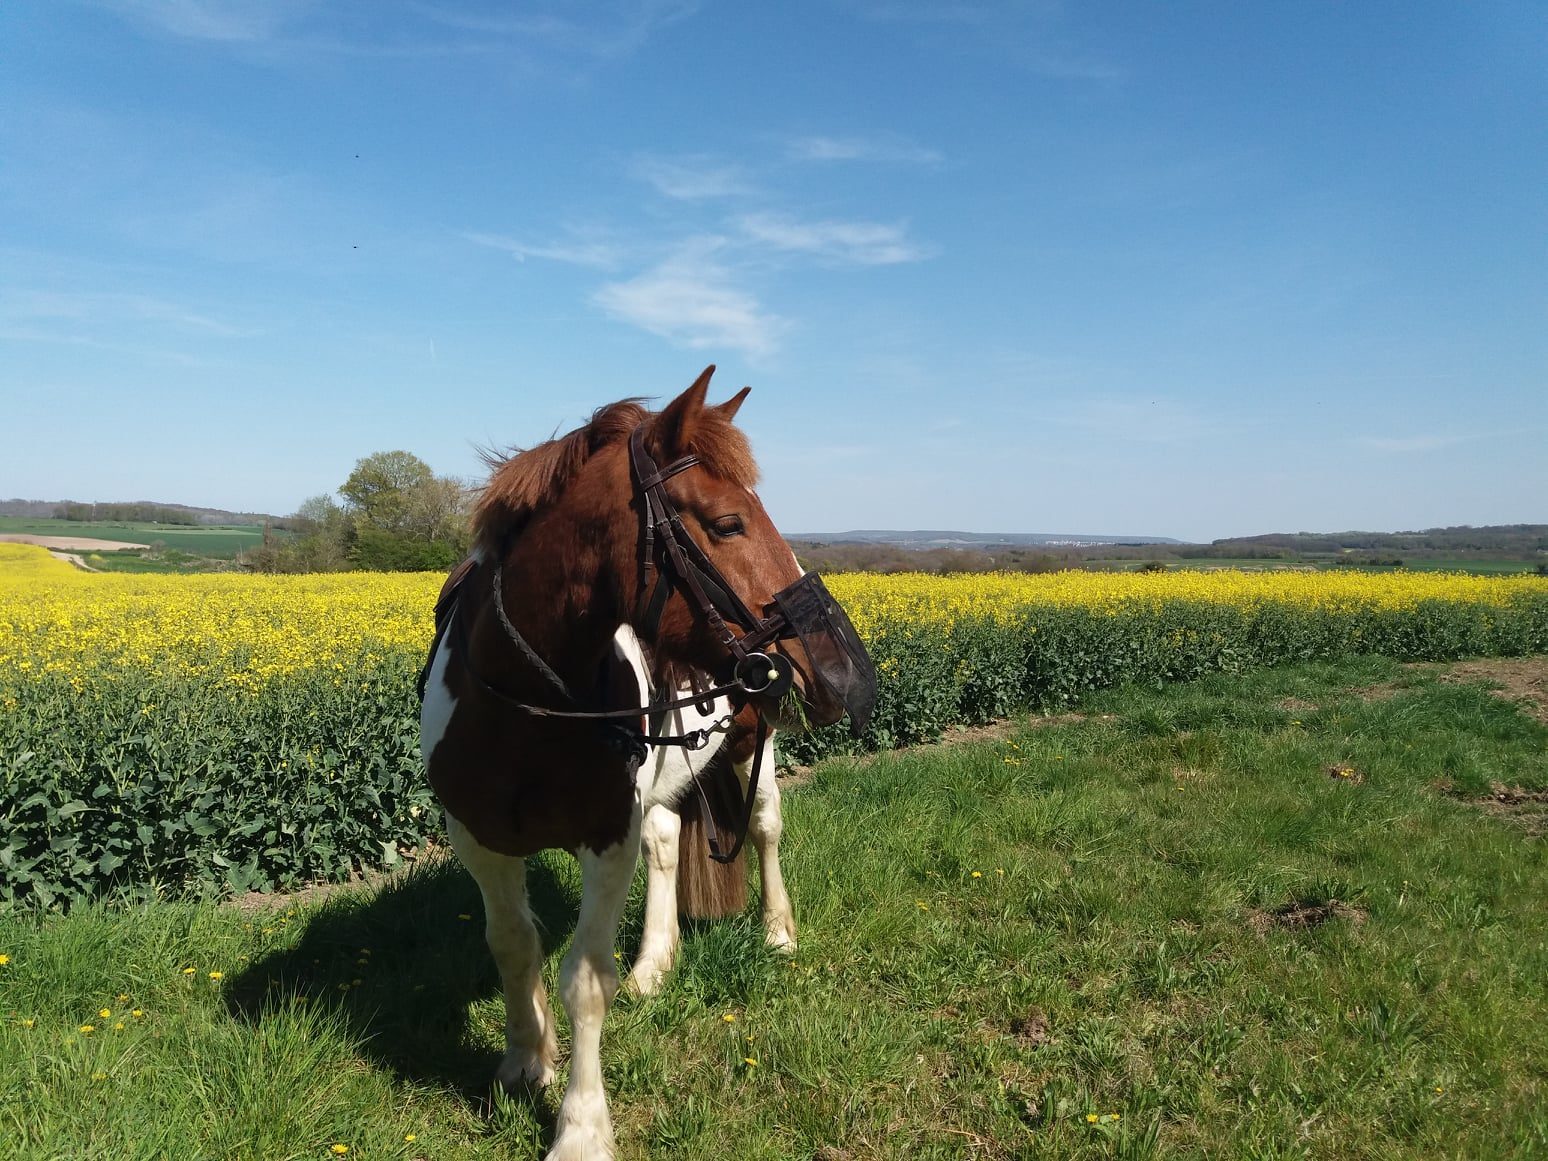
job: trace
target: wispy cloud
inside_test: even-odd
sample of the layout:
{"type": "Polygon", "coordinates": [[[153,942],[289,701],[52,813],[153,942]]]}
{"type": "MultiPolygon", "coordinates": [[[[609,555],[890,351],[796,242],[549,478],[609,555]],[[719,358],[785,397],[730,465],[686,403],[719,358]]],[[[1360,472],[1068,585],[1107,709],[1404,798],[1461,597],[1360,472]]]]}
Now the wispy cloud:
{"type": "Polygon", "coordinates": [[[802,222],[785,215],[761,213],[745,215],[735,223],[747,238],[780,251],[809,254],[827,261],[865,265],[886,265],[917,261],[931,256],[932,250],[909,240],[902,225],[862,221],[828,221],[802,222]]]}
{"type": "Polygon", "coordinates": [[[57,323],[114,325],[128,323],[159,323],[183,331],[221,338],[251,337],[260,333],[254,329],[235,326],[173,302],[142,294],[128,293],[11,290],[0,293],[0,324],[46,326],[57,323]]]}
{"type": "Polygon", "coordinates": [[[484,54],[527,50],[536,57],[599,61],[619,59],[637,51],[659,30],[694,13],[699,0],[596,0],[523,4],[520,13],[491,15],[455,3],[417,2],[360,6],[319,5],[312,0],[93,0],[99,6],[152,31],[184,40],[263,50],[272,60],[290,52],[392,57],[484,54]]]}
{"type": "Polygon", "coordinates": [[[614,247],[602,243],[585,241],[537,244],[502,235],[472,232],[465,232],[462,236],[470,242],[508,253],[519,262],[534,258],[581,266],[606,269],[617,265],[618,253],[614,247]]]}
{"type": "Polygon", "coordinates": [[[832,137],[819,135],[795,138],[787,143],[787,157],[797,161],[825,162],[858,161],[884,163],[936,164],[944,159],[940,152],[916,144],[903,138],[890,136],[862,137],[832,137]]]}
{"type": "Polygon", "coordinates": [[[731,272],[714,257],[723,244],[721,239],[697,237],[665,261],[634,278],[606,284],[594,294],[593,302],[613,317],[691,349],[722,348],[738,349],[754,359],[772,356],[788,323],[765,309],[752,294],[734,285],[731,272]]]}
{"type": "Polygon", "coordinates": [[[672,159],[646,156],[636,159],[631,168],[634,176],[650,184],[662,195],[675,200],[693,201],[747,195],[755,192],[753,185],[739,168],[704,156],[691,156],[672,159]]]}

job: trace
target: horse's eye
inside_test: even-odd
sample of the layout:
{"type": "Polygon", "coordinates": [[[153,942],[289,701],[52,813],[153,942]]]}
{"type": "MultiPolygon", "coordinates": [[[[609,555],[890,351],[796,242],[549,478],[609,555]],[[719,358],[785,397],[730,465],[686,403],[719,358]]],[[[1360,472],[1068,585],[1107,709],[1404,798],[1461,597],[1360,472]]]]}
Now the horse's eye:
{"type": "Polygon", "coordinates": [[[732,515],[719,518],[711,523],[710,529],[713,534],[720,538],[728,538],[744,534],[745,530],[741,517],[732,515]]]}

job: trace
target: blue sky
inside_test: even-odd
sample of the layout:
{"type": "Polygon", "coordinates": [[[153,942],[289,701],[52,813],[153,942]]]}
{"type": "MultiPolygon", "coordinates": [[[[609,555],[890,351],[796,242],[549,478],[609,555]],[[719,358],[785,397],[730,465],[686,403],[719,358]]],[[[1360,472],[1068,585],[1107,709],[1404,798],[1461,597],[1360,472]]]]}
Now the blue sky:
{"type": "Polygon", "coordinates": [[[765,471],[764,501],[787,533],[874,527],[1172,535],[1193,540],[1260,532],[1548,521],[1548,10],[1535,3],[1080,4],[880,0],[776,3],[213,0],[15,0],[0,12],[0,496],[171,501],[282,513],[342,482],[359,456],[405,447],[445,474],[478,478],[478,444],[532,444],[622,395],[671,396],[715,361],[718,395],[754,385],[741,417],[765,471]]]}

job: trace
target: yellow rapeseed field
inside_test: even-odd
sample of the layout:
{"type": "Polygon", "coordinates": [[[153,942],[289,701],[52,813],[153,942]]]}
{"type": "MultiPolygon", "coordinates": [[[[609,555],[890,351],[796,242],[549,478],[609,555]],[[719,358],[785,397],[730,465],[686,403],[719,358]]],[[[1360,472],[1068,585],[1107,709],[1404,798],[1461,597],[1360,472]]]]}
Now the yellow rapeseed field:
{"type": "MultiPolygon", "coordinates": [[[[165,673],[224,674],[232,683],[248,684],[309,668],[345,668],[380,651],[424,648],[431,633],[431,610],[442,579],[438,574],[345,573],[306,576],[85,574],[54,560],[40,548],[0,543],[0,670],[78,674],[150,669],[165,673]]],[[[828,579],[863,635],[874,636],[891,624],[947,625],[965,619],[987,618],[1003,623],[1035,620],[1040,609],[1076,607],[1116,613],[1172,601],[1246,607],[1269,603],[1345,613],[1412,608],[1425,601],[1504,607],[1529,593],[1548,594],[1548,580],[1421,573],[1221,572],[1002,574],[959,576],[847,574],[828,579]]]]}

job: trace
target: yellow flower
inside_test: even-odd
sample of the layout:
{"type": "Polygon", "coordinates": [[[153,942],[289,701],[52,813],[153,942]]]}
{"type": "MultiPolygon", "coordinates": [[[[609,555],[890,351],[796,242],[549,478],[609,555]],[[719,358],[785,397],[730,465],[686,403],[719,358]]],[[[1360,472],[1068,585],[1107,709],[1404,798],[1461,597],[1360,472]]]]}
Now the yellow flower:
{"type": "Polygon", "coordinates": [[[737,1018],[734,1013],[727,1012],[722,1016],[722,1020],[726,1023],[730,1024],[736,1022],[737,1018]]]}
{"type": "Polygon", "coordinates": [[[108,1019],[111,1015],[111,1011],[107,1008],[100,1009],[98,1014],[100,1019],[108,1019]]]}
{"type": "Polygon", "coordinates": [[[182,974],[186,976],[193,976],[196,972],[196,968],[190,966],[182,969],[182,974]]]}
{"type": "Polygon", "coordinates": [[[404,1135],[404,1141],[407,1143],[412,1143],[417,1140],[417,1135],[413,1133],[409,1133],[404,1135]]]}
{"type": "Polygon", "coordinates": [[[116,1001],[122,1004],[127,1002],[130,998],[127,993],[119,993],[116,997],[116,1001]]]}
{"type": "Polygon", "coordinates": [[[97,1081],[101,1081],[107,1079],[107,1074],[104,1072],[94,1072],[92,1075],[92,1080],[97,1081]]]}
{"type": "Polygon", "coordinates": [[[1092,1113],[1088,1113],[1085,1117],[1088,1124],[1098,1124],[1099,1118],[1098,1114],[1092,1113]]]}
{"type": "Polygon", "coordinates": [[[336,1155],[342,1156],[349,1152],[349,1146],[342,1143],[335,1143],[330,1148],[330,1152],[336,1155]]]}
{"type": "Polygon", "coordinates": [[[137,1019],[142,1018],[144,1014],[143,1009],[136,1008],[131,1011],[131,1016],[137,1019]]]}
{"type": "Polygon", "coordinates": [[[757,1067],[758,1062],[755,1058],[749,1057],[745,1057],[743,1063],[750,1068],[757,1067]]]}
{"type": "Polygon", "coordinates": [[[971,878],[975,879],[979,879],[983,877],[981,871],[975,870],[971,872],[971,878]]]}
{"type": "Polygon", "coordinates": [[[92,1034],[95,1030],[95,1025],[89,1024],[82,1024],[78,1030],[83,1034],[92,1034]]]}
{"type": "Polygon", "coordinates": [[[25,1018],[20,1021],[22,1027],[30,1029],[36,1026],[36,1020],[32,1018],[25,1018]]]}
{"type": "Polygon", "coordinates": [[[209,972],[208,975],[209,979],[213,981],[218,981],[223,979],[223,972],[217,970],[209,972]]]}
{"type": "Polygon", "coordinates": [[[916,905],[920,910],[927,911],[929,910],[929,904],[922,900],[916,900],[916,905]]]}
{"type": "Polygon", "coordinates": [[[126,1026],[123,1021],[119,1021],[114,1024],[114,1031],[124,1031],[126,1026]]]}
{"type": "Polygon", "coordinates": [[[9,954],[0,954],[0,966],[6,966],[11,962],[9,954]]]}

